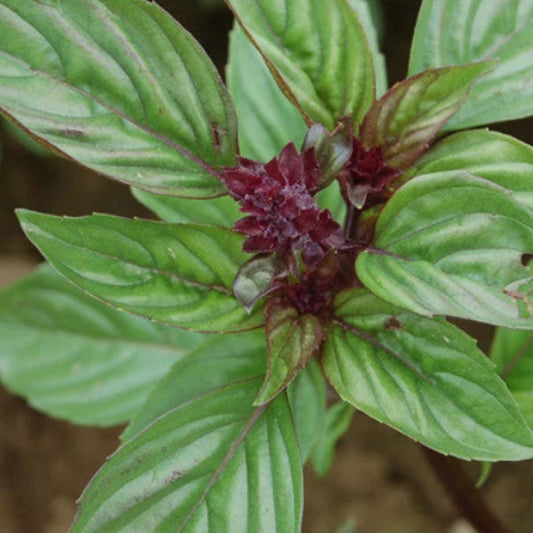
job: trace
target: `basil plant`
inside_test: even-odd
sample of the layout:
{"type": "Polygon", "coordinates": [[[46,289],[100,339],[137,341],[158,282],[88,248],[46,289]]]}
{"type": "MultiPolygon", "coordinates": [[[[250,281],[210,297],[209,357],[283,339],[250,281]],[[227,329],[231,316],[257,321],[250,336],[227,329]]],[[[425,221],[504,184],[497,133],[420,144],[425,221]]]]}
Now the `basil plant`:
{"type": "Polygon", "coordinates": [[[102,467],[83,494],[72,532],[215,532],[288,533],[300,531],[303,505],[302,468],[309,460],[321,474],[329,469],[335,444],[356,409],[442,454],[484,462],[525,460],[533,457],[533,280],[533,147],[485,127],[488,123],[533,116],[533,0],[424,0],[414,34],[407,78],[389,88],[369,3],[363,0],[225,0],[235,17],[225,83],[194,37],[154,2],[143,0],[0,0],[0,112],[48,148],[102,175],[124,183],[161,221],[122,218],[101,213],[74,219],[18,210],[21,227],[49,263],[1,294],[0,373],[6,386],[45,413],[80,424],[107,426],[127,423],[119,449],[102,467]],[[466,319],[499,327],[489,356],[451,319],[466,319]]]}

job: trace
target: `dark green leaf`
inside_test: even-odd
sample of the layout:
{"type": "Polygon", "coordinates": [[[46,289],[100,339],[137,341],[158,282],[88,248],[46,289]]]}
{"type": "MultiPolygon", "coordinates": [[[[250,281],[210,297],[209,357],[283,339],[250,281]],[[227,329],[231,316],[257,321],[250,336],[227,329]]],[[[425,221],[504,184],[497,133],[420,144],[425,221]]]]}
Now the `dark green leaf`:
{"type": "Polygon", "coordinates": [[[212,63],[192,36],[154,3],[140,0],[0,0],[0,109],[41,140],[67,156],[104,175],[157,193],[193,197],[211,197],[223,193],[224,189],[217,177],[219,167],[234,165],[236,160],[236,121],[232,103],[212,63]]]}
{"type": "Polygon", "coordinates": [[[529,424],[533,429],[533,331],[520,331],[498,328],[493,343],[491,351],[491,357],[504,380],[513,394],[522,412],[529,424]]]}
{"type": "Polygon", "coordinates": [[[71,281],[92,295],[115,307],[164,323],[188,329],[207,331],[236,331],[256,327],[262,323],[261,311],[249,316],[232,294],[233,279],[241,265],[249,256],[242,251],[243,237],[226,229],[199,225],[174,225],[137,219],[133,220],[103,215],[78,218],[58,217],[20,210],[19,217],[26,234],[55,268],[71,281]]]}
{"type": "Polygon", "coordinates": [[[245,157],[265,162],[270,160],[281,152],[282,148],[291,142],[301,147],[307,128],[298,110],[285,96],[276,83],[259,53],[245,35],[240,27],[236,24],[230,35],[229,56],[226,76],[230,92],[235,105],[239,122],[239,141],[241,154],[245,157]]]}
{"type": "Polygon", "coordinates": [[[251,379],[224,388],[194,400],[168,413],[120,449],[102,468],[82,497],[79,514],[71,533],[100,533],[104,531],[155,531],[162,533],[216,531],[222,533],[298,533],[300,529],[302,502],[302,478],[298,444],[286,395],[282,394],[274,402],[262,407],[251,406],[261,380],[251,379]]]}
{"type": "Polygon", "coordinates": [[[445,171],[458,170],[465,170],[475,175],[492,181],[513,192],[514,198],[533,210],[533,147],[521,142],[510,136],[486,130],[476,130],[453,134],[432,147],[427,153],[417,164],[413,172],[415,176],[445,171]]]}
{"type": "Polygon", "coordinates": [[[267,374],[262,387],[255,401],[255,405],[261,405],[270,401],[282,390],[289,385],[301,370],[317,352],[325,338],[325,332],[319,318],[311,314],[301,315],[296,308],[278,299],[272,299],[267,303],[266,322],[266,332],[268,357],[267,362],[267,374]]]}
{"type": "Polygon", "coordinates": [[[387,301],[423,315],[447,315],[516,328],[533,327],[533,312],[530,283],[533,279],[533,273],[529,267],[523,264],[523,255],[533,251],[533,213],[514,199],[512,192],[490,181],[459,171],[451,171],[417,177],[406,184],[392,197],[379,218],[376,233],[377,250],[371,249],[362,253],[357,260],[357,271],[363,283],[377,295],[387,301]]]}
{"type": "Polygon", "coordinates": [[[295,426],[300,446],[300,452],[302,463],[306,462],[316,441],[321,437],[320,429],[324,423],[326,403],[326,384],[319,363],[313,358],[288,387],[287,391],[294,419],[295,426]]]}
{"type": "Polygon", "coordinates": [[[114,425],[128,420],[144,402],[155,383],[165,375],[172,364],[203,340],[202,336],[159,325],[114,309],[86,296],[83,292],[68,283],[48,267],[44,267],[26,279],[0,293],[0,372],[3,383],[15,392],[24,395],[33,406],[55,417],[66,419],[79,424],[98,425],[114,425]]]}
{"type": "Polygon", "coordinates": [[[491,361],[478,350],[474,340],[442,319],[428,319],[411,314],[384,303],[363,289],[357,289],[338,296],[336,313],[340,318],[331,329],[323,350],[323,365],[328,379],[343,399],[376,419],[393,427],[425,445],[442,453],[454,455],[460,458],[493,461],[533,458],[533,436],[520,413],[514,399],[497,373],[491,361]]]}
{"type": "Polygon", "coordinates": [[[278,2],[270,0],[225,0],[265,59],[267,64],[284,93],[298,108],[309,125],[317,121],[332,130],[340,118],[346,116],[352,117],[355,124],[360,124],[373,99],[374,87],[372,57],[364,32],[356,14],[344,0],[297,0],[278,2]]]}
{"type": "Polygon", "coordinates": [[[204,343],[185,357],[176,362],[165,377],[154,387],[146,402],[133,419],[121,437],[123,441],[127,441],[154,421],[172,409],[183,406],[189,402],[223,387],[251,377],[261,377],[265,374],[266,352],[264,330],[231,335],[216,336],[204,343]]]}
{"type": "Polygon", "coordinates": [[[311,462],[316,473],[320,476],[325,476],[328,472],[334,460],[335,448],[337,442],[348,429],[353,418],[354,410],[352,406],[345,402],[341,401],[333,405],[327,409],[323,427],[321,429],[311,454],[311,462]]]}
{"type": "Polygon", "coordinates": [[[445,129],[459,129],[529,116],[533,113],[533,8],[531,0],[482,1],[478,0],[424,0],[415,30],[408,73],[414,74],[425,69],[453,65],[461,65],[477,61],[497,58],[499,61],[495,69],[477,83],[462,108],[449,122],[445,129]]]}
{"type": "Polygon", "coordinates": [[[383,147],[383,155],[386,163],[401,170],[409,168],[428,147],[430,143],[450,118],[457,112],[475,80],[492,68],[493,64],[485,62],[462,67],[451,67],[435,70],[428,70],[396,84],[379,100],[375,102],[365,118],[361,128],[361,139],[367,147],[379,146],[383,147]]]}
{"type": "Polygon", "coordinates": [[[243,215],[239,211],[240,207],[238,203],[228,196],[210,199],[187,199],[157,195],[140,189],[132,188],[132,192],[136,199],[155,213],[162,220],[173,223],[195,223],[216,225],[228,228],[232,228],[237,219],[243,215]]]}

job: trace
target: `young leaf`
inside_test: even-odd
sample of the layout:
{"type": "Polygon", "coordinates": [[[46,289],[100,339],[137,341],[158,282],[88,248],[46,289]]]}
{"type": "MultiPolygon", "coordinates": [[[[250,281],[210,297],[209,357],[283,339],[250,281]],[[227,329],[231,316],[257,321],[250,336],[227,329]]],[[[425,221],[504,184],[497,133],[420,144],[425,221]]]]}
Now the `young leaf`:
{"type": "Polygon", "coordinates": [[[266,318],[266,331],[268,358],[267,365],[267,374],[262,387],[255,401],[255,405],[261,405],[270,401],[291,382],[319,349],[325,338],[325,332],[319,318],[313,315],[301,315],[295,307],[277,299],[272,299],[267,303],[266,318]]]}
{"type": "Polygon", "coordinates": [[[32,406],[53,416],[79,424],[107,426],[125,422],[139,409],[154,386],[175,362],[203,340],[202,336],[159,325],[111,308],[87,296],[47,267],[42,267],[29,277],[0,293],[0,373],[3,383],[14,392],[24,395],[32,406]]]}
{"type": "Polygon", "coordinates": [[[59,0],[38,1],[0,0],[0,110],[47,145],[101,174],[157,193],[191,197],[213,197],[225,192],[217,177],[219,167],[235,165],[237,145],[235,113],[229,96],[214,66],[193,37],[154,3],[143,0],[59,0]]]}
{"type": "Polygon", "coordinates": [[[426,316],[437,314],[453,316],[516,328],[532,328],[533,322],[530,283],[533,279],[532,269],[523,264],[523,256],[533,251],[533,213],[513,198],[512,192],[486,180],[458,170],[417,177],[406,184],[394,195],[381,214],[376,229],[376,249],[370,249],[360,254],[356,266],[361,281],[378,296],[387,301],[426,316]]]}
{"type": "Polygon", "coordinates": [[[136,188],[132,188],[132,193],[137,200],[155,213],[161,220],[172,223],[194,223],[215,225],[228,228],[232,228],[237,220],[242,217],[239,204],[233,199],[228,196],[209,199],[188,199],[158,195],[136,188]]]}
{"type": "Polygon", "coordinates": [[[533,23],[533,3],[529,0],[510,0],[501,2],[472,0],[424,0],[419,14],[412,46],[409,69],[410,76],[427,68],[466,64],[480,60],[499,59],[495,69],[476,84],[461,109],[447,124],[446,129],[453,130],[525,117],[533,114],[533,34],[531,30],[533,23]]]}
{"type": "Polygon", "coordinates": [[[383,18],[382,7],[379,0],[347,0],[349,5],[357,12],[360,21],[366,35],[373,58],[374,71],[376,90],[376,95],[378,98],[384,94],[388,87],[388,80],[385,55],[381,52],[379,44],[383,27],[383,18]]]}
{"type": "Polygon", "coordinates": [[[520,331],[498,328],[491,349],[491,358],[496,365],[498,371],[511,391],[529,425],[533,428],[533,331],[520,331]]]}
{"type": "Polygon", "coordinates": [[[147,400],[121,436],[121,441],[127,441],[167,412],[221,388],[251,378],[264,376],[266,361],[266,352],[264,330],[231,335],[218,335],[211,338],[174,364],[168,373],[153,389],[147,400]]]}
{"type": "Polygon", "coordinates": [[[418,163],[412,174],[415,176],[453,170],[465,170],[475,175],[496,183],[513,192],[514,198],[529,208],[533,209],[533,151],[533,147],[521,142],[510,136],[497,132],[485,130],[476,130],[453,134],[432,147],[418,163]]]}
{"type": "Polygon", "coordinates": [[[239,142],[241,155],[248,158],[266,162],[277,156],[286,145],[293,141],[298,147],[302,144],[307,128],[305,123],[297,108],[287,99],[273,78],[260,54],[246,36],[241,28],[236,23],[230,35],[228,63],[226,73],[227,83],[236,108],[239,124],[239,142]]]}
{"type": "Polygon", "coordinates": [[[300,456],[304,465],[321,434],[319,430],[323,426],[326,410],[326,383],[319,364],[316,359],[312,359],[288,387],[287,391],[300,447],[300,456]]]}
{"type": "Polygon", "coordinates": [[[79,514],[72,528],[72,533],[99,533],[103,531],[157,531],[161,533],[203,531],[216,531],[221,533],[272,532],[296,533],[300,531],[302,504],[302,476],[298,445],[286,394],[282,394],[266,407],[252,407],[260,380],[251,379],[224,388],[194,400],[168,413],[120,449],[103,467],[86,490],[81,500],[79,514]]]}
{"type": "Polygon", "coordinates": [[[476,79],[494,66],[485,62],[462,67],[451,67],[435,70],[428,70],[394,85],[381,99],[374,103],[364,120],[360,132],[361,140],[368,147],[382,146],[384,161],[392,167],[404,170],[410,167],[429,147],[430,143],[446,123],[458,110],[476,79]]]}
{"type": "Polygon", "coordinates": [[[276,285],[272,283],[272,279],[276,272],[276,257],[272,254],[260,254],[255,256],[243,265],[240,269],[235,278],[233,286],[233,293],[238,300],[248,312],[251,312],[256,303],[270,292],[276,288],[276,285]]]}
{"type": "Polygon", "coordinates": [[[273,2],[269,0],[226,0],[248,36],[262,54],[275,79],[285,94],[298,108],[309,125],[317,121],[332,130],[341,117],[351,116],[355,124],[360,124],[374,97],[374,83],[372,56],[364,33],[355,11],[343,0],[294,0],[290,2],[273,2]]]}
{"type": "Polygon", "coordinates": [[[113,306],[156,321],[192,330],[229,332],[250,329],[263,323],[260,311],[249,316],[232,294],[231,287],[237,271],[248,257],[242,250],[243,237],[228,230],[211,226],[189,225],[174,225],[144,220],[135,220],[103,215],[75,218],[58,217],[21,210],[18,214],[24,230],[29,238],[60,273],[90,294],[113,306]]]}
{"type": "Polygon", "coordinates": [[[354,410],[352,406],[345,402],[341,401],[336,403],[327,409],[323,427],[319,433],[318,438],[312,450],[311,457],[311,463],[316,473],[320,476],[325,476],[329,471],[334,460],[335,447],[337,442],[348,429],[353,418],[354,410]]]}
{"type": "Polygon", "coordinates": [[[376,419],[389,425],[421,443],[442,453],[454,455],[460,458],[493,461],[533,458],[533,435],[521,415],[511,394],[497,374],[491,361],[478,350],[473,339],[443,319],[428,319],[411,314],[384,303],[363,289],[357,289],[338,296],[336,314],[339,318],[331,329],[323,349],[323,365],[328,379],[343,399],[376,419]]]}

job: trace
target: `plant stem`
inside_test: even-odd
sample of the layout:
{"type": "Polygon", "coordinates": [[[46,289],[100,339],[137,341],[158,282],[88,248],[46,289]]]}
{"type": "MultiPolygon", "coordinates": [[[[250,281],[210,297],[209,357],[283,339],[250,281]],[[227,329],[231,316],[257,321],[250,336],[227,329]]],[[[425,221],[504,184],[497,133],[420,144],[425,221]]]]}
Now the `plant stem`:
{"type": "Polygon", "coordinates": [[[485,504],[473,482],[456,459],[442,455],[421,445],[421,447],[434,473],[461,514],[480,533],[510,533],[500,521],[485,504]]]}

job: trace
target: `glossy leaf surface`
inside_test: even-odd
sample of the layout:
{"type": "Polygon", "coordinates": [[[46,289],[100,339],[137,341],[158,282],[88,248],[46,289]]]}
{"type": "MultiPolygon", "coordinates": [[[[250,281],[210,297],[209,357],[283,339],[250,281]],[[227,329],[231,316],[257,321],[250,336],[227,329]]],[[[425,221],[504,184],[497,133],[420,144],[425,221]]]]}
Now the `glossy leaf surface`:
{"type": "Polygon", "coordinates": [[[515,199],[533,210],[533,147],[521,142],[513,137],[497,132],[485,130],[475,130],[453,134],[441,141],[431,148],[427,153],[416,165],[412,175],[421,175],[454,170],[464,170],[498,184],[512,192],[515,199]]]}
{"type": "Polygon", "coordinates": [[[221,389],[192,401],[168,413],[120,449],[99,472],[82,497],[80,513],[72,529],[73,533],[84,533],[108,531],[156,531],[163,533],[212,531],[232,533],[270,533],[275,531],[297,533],[300,527],[302,503],[302,473],[297,440],[286,395],[281,395],[266,407],[252,407],[260,380],[250,379],[221,389]]]}
{"type": "Polygon", "coordinates": [[[307,128],[299,111],[286,97],[278,86],[260,54],[246,36],[241,28],[236,24],[230,35],[229,56],[226,74],[229,90],[234,102],[239,122],[239,142],[241,155],[248,158],[266,162],[277,156],[286,145],[293,141],[299,148],[303,141],[307,128]]]}
{"type": "Polygon", "coordinates": [[[167,372],[172,365],[203,340],[203,336],[152,323],[148,321],[114,309],[89,297],[47,267],[42,267],[29,277],[0,293],[0,374],[3,384],[13,391],[26,397],[32,406],[55,417],[69,420],[78,424],[107,426],[122,423],[131,418],[143,403],[154,386],[167,372]]]}
{"type": "Polygon", "coordinates": [[[530,286],[533,275],[531,269],[523,263],[523,255],[533,251],[533,213],[513,198],[512,192],[492,182],[464,172],[452,171],[417,177],[405,185],[394,195],[381,214],[376,231],[376,250],[365,251],[358,257],[357,270],[363,283],[377,295],[387,301],[423,315],[449,315],[508,327],[529,328],[533,326],[530,286]]]}
{"type": "Polygon", "coordinates": [[[187,223],[210,224],[228,228],[232,228],[237,219],[243,216],[239,211],[239,204],[234,200],[228,196],[209,199],[187,199],[157,195],[140,189],[132,188],[132,193],[136,199],[156,214],[161,220],[172,223],[187,223]]]}
{"type": "Polygon", "coordinates": [[[428,70],[396,84],[379,100],[373,104],[361,127],[361,139],[367,148],[378,146],[382,147],[384,160],[389,165],[402,170],[409,168],[428,147],[435,136],[452,116],[457,112],[475,80],[493,66],[488,63],[479,63],[463,67],[452,67],[435,70],[428,70]]]}
{"type": "Polygon", "coordinates": [[[27,235],[49,261],[60,273],[92,295],[115,307],[164,323],[184,328],[205,331],[233,331],[253,328],[263,323],[259,312],[250,317],[231,293],[231,286],[239,267],[248,257],[242,251],[242,237],[228,230],[211,226],[189,225],[174,225],[137,219],[133,220],[104,215],[76,218],[57,217],[26,211],[19,211],[19,218],[27,235]]]}
{"type": "Polygon", "coordinates": [[[0,0],[0,110],[61,153],[106,176],[159,193],[191,197],[206,197],[220,195],[225,190],[216,178],[217,168],[235,164],[237,130],[233,106],[214,66],[191,35],[154,3],[141,0],[38,0],[0,0]]]}
{"type": "Polygon", "coordinates": [[[360,123],[373,99],[374,91],[372,56],[364,33],[355,11],[343,0],[333,0],[326,2],[322,0],[284,0],[273,2],[269,0],[225,0],[265,59],[276,80],[287,97],[297,106],[309,125],[317,121],[332,130],[340,117],[351,116],[356,124],[360,123]]]}
{"type": "Polygon", "coordinates": [[[533,333],[529,331],[521,331],[499,328],[496,333],[491,350],[491,357],[496,365],[498,371],[508,386],[530,426],[533,427],[533,333]]]}
{"type": "Polygon", "coordinates": [[[316,359],[312,359],[308,364],[296,377],[292,383],[288,386],[287,391],[292,411],[300,448],[300,454],[303,465],[307,461],[316,442],[320,435],[320,429],[324,421],[326,406],[326,383],[320,366],[316,359]]]}
{"type": "Polygon", "coordinates": [[[337,315],[346,324],[332,327],[323,350],[323,364],[328,379],[343,399],[376,419],[393,427],[421,443],[442,453],[454,455],[461,458],[493,461],[526,459],[533,456],[533,436],[522,417],[512,396],[497,374],[491,361],[478,350],[473,339],[442,319],[425,319],[384,303],[365,290],[355,290],[339,295],[337,302],[337,315]]]}
{"type": "Polygon", "coordinates": [[[455,117],[448,124],[446,129],[461,129],[529,116],[533,114],[533,8],[532,0],[481,1],[477,0],[424,0],[417,23],[411,51],[409,70],[411,75],[426,69],[454,65],[461,65],[481,60],[498,59],[498,63],[493,71],[477,82],[467,100],[455,117]]]}
{"type": "Polygon", "coordinates": [[[335,448],[337,442],[348,429],[351,423],[355,409],[350,404],[341,401],[334,404],[327,409],[325,418],[317,439],[311,453],[311,462],[316,473],[320,476],[325,476],[328,472],[334,460],[335,448]]]}
{"type": "Polygon", "coordinates": [[[266,332],[268,357],[267,362],[267,374],[263,385],[256,399],[256,404],[260,405],[268,402],[290,383],[318,350],[324,340],[325,332],[319,318],[311,314],[301,315],[295,307],[277,299],[272,299],[267,303],[266,318],[266,332]]]}

